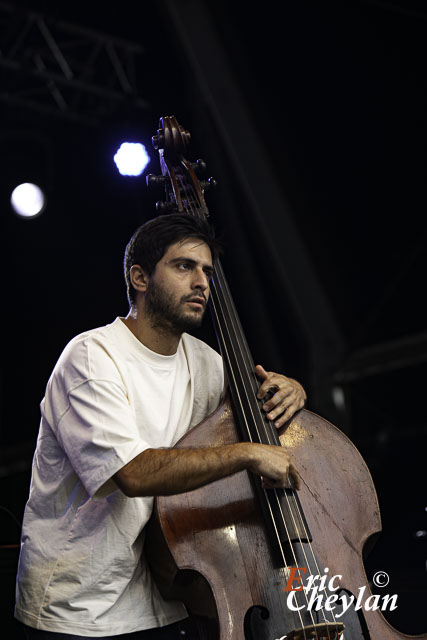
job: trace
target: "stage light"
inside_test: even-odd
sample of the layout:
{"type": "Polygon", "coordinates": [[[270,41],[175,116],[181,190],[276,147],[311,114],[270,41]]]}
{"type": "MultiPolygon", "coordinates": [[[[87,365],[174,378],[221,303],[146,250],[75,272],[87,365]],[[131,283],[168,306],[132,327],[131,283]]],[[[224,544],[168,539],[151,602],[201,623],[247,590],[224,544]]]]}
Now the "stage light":
{"type": "Polygon", "coordinates": [[[46,203],[46,199],[42,190],[36,185],[32,183],[22,183],[14,189],[11,195],[11,206],[17,215],[24,218],[32,218],[40,214],[44,210],[46,203]]]}
{"type": "Polygon", "coordinates": [[[343,388],[342,388],[338,386],[334,386],[332,389],[332,398],[336,408],[340,410],[345,410],[345,396],[343,388]]]}
{"type": "Polygon", "coordinates": [[[123,142],[114,156],[114,161],[121,175],[132,176],[140,176],[149,162],[150,162],[150,158],[147,153],[144,145],[140,143],[123,142]]]}

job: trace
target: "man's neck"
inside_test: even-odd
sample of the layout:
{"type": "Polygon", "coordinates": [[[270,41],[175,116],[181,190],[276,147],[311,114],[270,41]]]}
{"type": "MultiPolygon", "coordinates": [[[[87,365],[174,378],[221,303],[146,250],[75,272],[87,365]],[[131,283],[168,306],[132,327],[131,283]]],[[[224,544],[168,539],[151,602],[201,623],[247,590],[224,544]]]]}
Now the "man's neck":
{"type": "Polygon", "coordinates": [[[152,320],[146,317],[142,310],[130,309],[129,313],[123,321],[129,329],[142,344],[156,353],[163,355],[172,355],[176,353],[181,336],[169,331],[164,327],[161,328],[153,326],[152,320]]]}

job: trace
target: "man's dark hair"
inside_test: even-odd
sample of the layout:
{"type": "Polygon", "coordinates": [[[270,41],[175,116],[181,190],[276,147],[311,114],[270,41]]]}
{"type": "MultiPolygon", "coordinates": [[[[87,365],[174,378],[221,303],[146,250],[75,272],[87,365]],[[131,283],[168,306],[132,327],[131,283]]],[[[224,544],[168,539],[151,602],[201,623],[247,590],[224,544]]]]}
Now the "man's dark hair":
{"type": "Polygon", "coordinates": [[[130,268],[137,263],[148,275],[152,275],[156,266],[171,245],[182,240],[192,237],[199,239],[208,245],[211,251],[213,260],[217,258],[219,250],[219,245],[212,227],[205,218],[197,218],[187,214],[171,214],[159,216],[140,226],[134,233],[126,247],[124,259],[124,273],[126,282],[128,299],[131,306],[136,302],[136,293],[130,281],[130,268]]]}

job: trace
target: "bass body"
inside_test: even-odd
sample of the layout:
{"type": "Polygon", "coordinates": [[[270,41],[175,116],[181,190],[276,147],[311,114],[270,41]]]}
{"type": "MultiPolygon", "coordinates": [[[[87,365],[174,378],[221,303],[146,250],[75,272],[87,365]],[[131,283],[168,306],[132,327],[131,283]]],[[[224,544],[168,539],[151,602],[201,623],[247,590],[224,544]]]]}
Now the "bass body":
{"type": "MultiPolygon", "coordinates": [[[[427,635],[411,636],[399,632],[389,625],[381,611],[385,601],[374,599],[367,583],[363,562],[363,549],[382,528],[377,498],[371,475],[363,459],[351,441],[335,426],[307,410],[301,410],[279,435],[282,446],[287,448],[299,471],[301,478],[300,501],[304,508],[322,575],[342,577],[332,585],[339,586],[338,595],[354,596],[354,606],[340,617],[336,616],[341,609],[336,607],[335,620],[346,625],[335,632],[333,621],[327,628],[327,633],[321,631],[322,617],[317,614],[318,635],[308,612],[301,609],[301,617],[287,606],[289,591],[285,591],[289,578],[289,569],[278,567],[268,541],[250,474],[242,472],[186,494],[157,498],[147,541],[147,553],[156,581],[165,597],[183,600],[191,613],[201,617],[204,637],[219,640],[242,640],[248,638],[260,640],[323,638],[353,640],[402,640],[416,637],[426,639],[427,635]]],[[[231,403],[228,397],[216,412],[190,431],[176,446],[187,447],[214,446],[231,444],[240,440],[231,403]]],[[[298,549],[298,565],[304,568],[304,552],[298,549]]],[[[298,588],[298,579],[291,586],[298,588]]]]}

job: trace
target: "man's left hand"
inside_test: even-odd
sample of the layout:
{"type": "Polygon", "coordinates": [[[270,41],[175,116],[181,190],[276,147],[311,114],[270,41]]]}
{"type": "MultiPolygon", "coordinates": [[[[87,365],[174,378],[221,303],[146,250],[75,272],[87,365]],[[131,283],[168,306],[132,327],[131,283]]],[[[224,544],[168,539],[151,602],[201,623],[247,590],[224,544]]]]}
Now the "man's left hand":
{"type": "Polygon", "coordinates": [[[274,421],[275,427],[279,428],[286,422],[300,409],[304,406],[307,397],[303,387],[298,381],[280,374],[265,371],[261,365],[257,365],[255,369],[255,373],[262,382],[259,388],[257,395],[258,399],[264,399],[270,390],[274,395],[265,402],[262,407],[267,413],[267,419],[274,421]]]}

